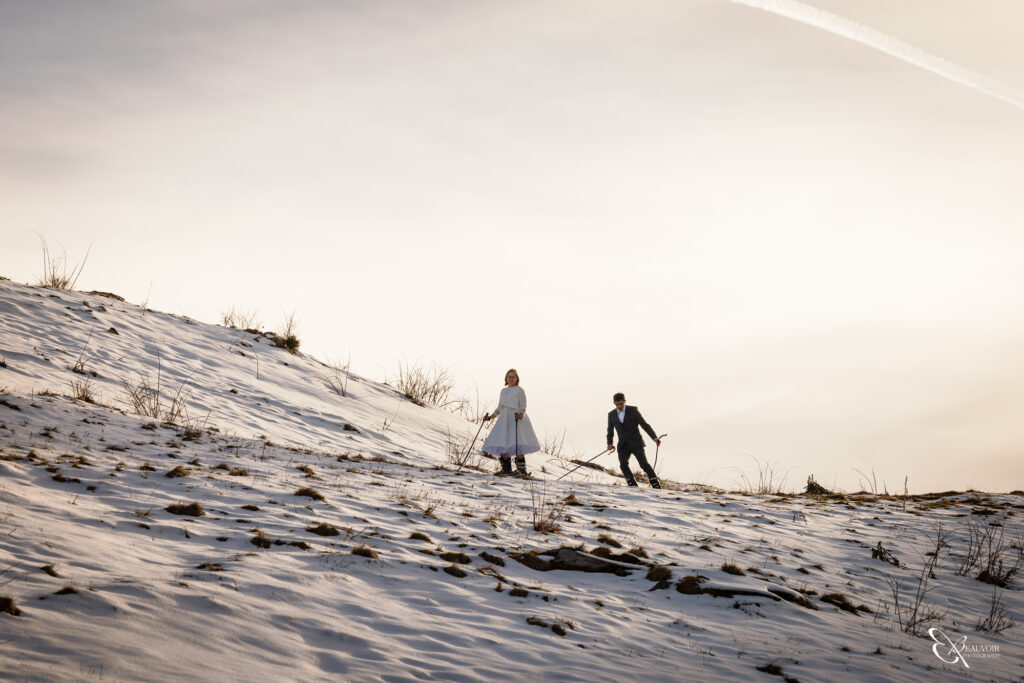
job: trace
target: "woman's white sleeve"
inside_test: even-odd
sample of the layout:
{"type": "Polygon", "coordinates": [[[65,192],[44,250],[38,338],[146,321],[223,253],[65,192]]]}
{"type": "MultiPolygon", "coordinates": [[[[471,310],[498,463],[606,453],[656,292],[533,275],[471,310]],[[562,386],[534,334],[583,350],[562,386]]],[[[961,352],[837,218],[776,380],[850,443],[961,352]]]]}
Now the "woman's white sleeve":
{"type": "Polygon", "coordinates": [[[525,391],[521,388],[519,388],[518,397],[519,408],[518,412],[525,415],[527,404],[525,391]]]}

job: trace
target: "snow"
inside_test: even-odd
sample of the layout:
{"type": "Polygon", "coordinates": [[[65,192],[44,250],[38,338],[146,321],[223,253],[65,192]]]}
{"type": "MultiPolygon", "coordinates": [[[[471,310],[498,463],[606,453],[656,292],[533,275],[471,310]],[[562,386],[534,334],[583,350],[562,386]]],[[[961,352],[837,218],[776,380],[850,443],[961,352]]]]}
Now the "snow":
{"type": "MultiPolygon", "coordinates": [[[[251,680],[464,681],[521,680],[597,681],[767,680],[771,670],[796,680],[845,681],[1019,680],[1024,674],[1019,626],[994,634],[973,629],[988,613],[994,587],[956,572],[967,545],[969,523],[1003,531],[1006,543],[1021,539],[1024,495],[967,492],[941,497],[757,495],[668,482],[665,490],[625,487],[614,474],[583,468],[556,482],[573,464],[540,453],[527,457],[533,480],[493,477],[494,463],[457,472],[444,455],[449,433],[474,435],[476,426],[443,410],[414,405],[391,387],[352,374],[346,397],[331,390],[325,363],[275,347],[264,337],[149,310],[96,294],[50,290],[0,280],[0,502],[0,595],[12,598],[21,615],[0,614],[0,677],[22,681],[107,680],[251,680]],[[924,602],[944,613],[932,626],[997,655],[944,663],[933,650],[936,640],[899,629],[887,577],[899,578],[912,594],[939,524],[952,533],[950,550],[942,552],[924,602]],[[672,573],[666,588],[647,578],[648,565],[623,575],[530,569],[511,555],[573,546],[589,553],[613,542],[672,573]],[[158,375],[166,397],[181,388],[188,409],[175,426],[131,413],[122,381],[158,375]],[[676,587],[685,576],[707,577],[700,588],[741,592],[733,597],[681,593],[676,587]],[[97,404],[72,399],[70,382],[88,378],[97,404]],[[862,610],[854,614],[820,599],[839,592],[862,610]],[[166,507],[197,502],[206,513],[197,517],[173,514],[166,507]],[[900,568],[870,556],[879,541],[901,561],[900,568]],[[537,516],[554,520],[556,533],[534,531],[537,516]],[[308,531],[323,524],[339,532],[327,537],[308,531]],[[323,500],[296,495],[305,486],[322,494],[323,500]],[[722,570],[729,563],[744,570],[742,577],[722,570]],[[164,476],[179,465],[187,476],[164,476]],[[81,358],[86,375],[71,372],[81,358]],[[803,595],[814,609],[791,601],[803,595]]],[[[1008,615],[1020,622],[1024,611],[1018,583],[997,591],[1008,615]]]]}

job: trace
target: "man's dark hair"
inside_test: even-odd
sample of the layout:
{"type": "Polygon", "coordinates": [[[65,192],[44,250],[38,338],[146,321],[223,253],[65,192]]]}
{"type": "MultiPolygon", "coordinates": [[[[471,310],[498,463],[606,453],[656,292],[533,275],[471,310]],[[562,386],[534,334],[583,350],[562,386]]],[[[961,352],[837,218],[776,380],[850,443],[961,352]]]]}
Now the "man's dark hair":
{"type": "Polygon", "coordinates": [[[624,393],[620,392],[613,395],[613,402],[616,401],[624,401],[625,397],[624,393]]]}

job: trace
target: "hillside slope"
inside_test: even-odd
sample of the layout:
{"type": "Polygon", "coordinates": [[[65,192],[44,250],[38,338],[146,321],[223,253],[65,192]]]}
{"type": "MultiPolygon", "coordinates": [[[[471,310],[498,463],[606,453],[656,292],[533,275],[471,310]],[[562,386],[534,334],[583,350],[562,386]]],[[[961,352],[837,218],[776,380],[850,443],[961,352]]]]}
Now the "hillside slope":
{"type": "Polygon", "coordinates": [[[353,375],[345,398],[327,387],[329,368],[309,357],[287,354],[263,337],[150,311],[105,297],[0,283],[0,597],[0,675],[15,680],[496,680],[730,680],[777,676],[798,680],[1018,680],[1024,673],[1019,625],[998,633],[974,630],[998,597],[1005,618],[1021,619],[1024,606],[1017,581],[999,589],[976,578],[994,552],[1004,573],[1020,560],[1024,496],[965,493],[896,499],[876,496],[753,496],[699,488],[627,489],[602,472],[585,469],[560,482],[563,462],[531,455],[534,480],[505,479],[445,465],[447,435],[476,429],[445,411],[415,406],[389,387],[353,375]],[[188,415],[171,424],[129,412],[122,381],[158,375],[164,388],[188,395],[188,415]],[[915,635],[902,630],[923,575],[927,590],[916,616],[935,615],[915,635]],[[70,382],[90,378],[98,405],[69,399],[70,382]],[[928,637],[929,625],[970,646],[959,655],[928,637]],[[899,564],[871,557],[880,544],[899,564]],[[82,357],[84,374],[71,372],[82,357]]]}

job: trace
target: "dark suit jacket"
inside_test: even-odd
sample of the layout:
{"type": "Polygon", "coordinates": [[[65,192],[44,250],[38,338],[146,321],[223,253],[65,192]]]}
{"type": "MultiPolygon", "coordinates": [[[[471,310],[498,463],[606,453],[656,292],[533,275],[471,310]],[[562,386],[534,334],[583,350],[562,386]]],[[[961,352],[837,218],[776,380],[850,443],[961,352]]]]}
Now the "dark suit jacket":
{"type": "Polygon", "coordinates": [[[620,451],[626,447],[643,449],[644,443],[640,431],[640,427],[653,439],[657,439],[656,433],[653,429],[644,419],[636,407],[627,405],[625,409],[624,422],[619,422],[617,410],[613,410],[608,414],[607,443],[612,446],[614,432],[618,437],[620,451]]]}

